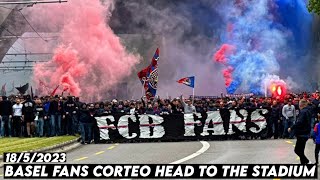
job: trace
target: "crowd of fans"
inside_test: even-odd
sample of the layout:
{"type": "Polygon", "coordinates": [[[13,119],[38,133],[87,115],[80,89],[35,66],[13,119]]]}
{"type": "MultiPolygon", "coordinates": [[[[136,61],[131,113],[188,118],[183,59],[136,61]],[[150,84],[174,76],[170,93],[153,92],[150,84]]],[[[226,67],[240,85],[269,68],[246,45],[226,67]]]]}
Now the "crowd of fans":
{"type": "Polygon", "coordinates": [[[320,92],[310,94],[305,93],[299,94],[289,94],[283,97],[257,97],[253,96],[247,97],[229,97],[194,99],[194,101],[190,98],[185,99],[181,96],[173,99],[169,98],[165,99],[158,97],[148,100],[144,97],[139,100],[116,100],[92,103],[82,103],[79,98],[70,96],[66,97],[54,96],[56,97],[40,97],[20,96],[0,97],[0,121],[1,126],[0,133],[1,137],[30,137],[35,136],[42,137],[44,136],[49,137],[63,135],[70,135],[81,134],[83,138],[82,143],[99,142],[99,129],[96,121],[94,117],[104,113],[146,114],[159,115],[165,113],[169,114],[186,113],[200,113],[210,111],[214,111],[231,109],[262,108],[269,109],[270,117],[268,120],[269,138],[294,138],[293,132],[288,132],[287,128],[292,126],[299,115],[299,108],[298,104],[301,99],[308,101],[310,111],[312,114],[311,127],[318,119],[318,115],[320,111],[320,92]]]}

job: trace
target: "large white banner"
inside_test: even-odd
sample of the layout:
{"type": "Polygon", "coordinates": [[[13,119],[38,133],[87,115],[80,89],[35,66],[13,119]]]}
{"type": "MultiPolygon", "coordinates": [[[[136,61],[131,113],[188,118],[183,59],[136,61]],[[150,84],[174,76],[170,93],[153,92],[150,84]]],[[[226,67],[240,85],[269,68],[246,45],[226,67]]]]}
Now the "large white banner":
{"type": "Polygon", "coordinates": [[[174,115],[157,116],[155,115],[118,115],[107,114],[96,118],[100,132],[101,139],[108,140],[117,138],[130,139],[138,138],[143,139],[157,139],[166,138],[166,134],[176,134],[181,138],[185,138],[197,136],[206,137],[216,135],[230,135],[235,134],[234,129],[240,132],[260,133],[267,126],[266,115],[268,110],[264,109],[260,109],[249,111],[243,109],[239,110],[229,110],[231,116],[222,118],[219,111],[214,111],[203,114],[198,113],[194,114],[174,115]],[[183,122],[183,127],[176,125],[183,122]]]}

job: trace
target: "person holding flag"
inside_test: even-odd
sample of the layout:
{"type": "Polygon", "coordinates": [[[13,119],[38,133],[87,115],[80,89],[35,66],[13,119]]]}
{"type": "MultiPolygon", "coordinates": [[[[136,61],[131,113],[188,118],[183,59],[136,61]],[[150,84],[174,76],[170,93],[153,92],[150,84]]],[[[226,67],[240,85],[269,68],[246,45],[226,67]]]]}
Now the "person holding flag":
{"type": "Polygon", "coordinates": [[[194,102],[194,93],[195,77],[193,76],[191,77],[186,77],[181,79],[176,82],[183,84],[184,84],[188,86],[193,88],[193,98],[192,103],[188,98],[185,102],[184,100],[182,96],[181,94],[181,101],[184,107],[184,113],[186,114],[195,113],[196,111],[196,109],[194,105],[193,106],[194,102]]]}
{"type": "Polygon", "coordinates": [[[181,101],[184,108],[184,112],[185,114],[189,114],[196,113],[196,109],[194,105],[193,104],[190,99],[188,99],[184,100],[183,96],[181,94],[181,101]]]}

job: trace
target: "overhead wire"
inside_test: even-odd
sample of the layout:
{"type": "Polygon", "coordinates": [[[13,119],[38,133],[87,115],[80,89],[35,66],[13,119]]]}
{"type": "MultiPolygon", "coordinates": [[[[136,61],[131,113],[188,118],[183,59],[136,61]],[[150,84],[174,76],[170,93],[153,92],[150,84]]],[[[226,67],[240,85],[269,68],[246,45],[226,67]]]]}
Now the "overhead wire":
{"type": "Polygon", "coordinates": [[[48,42],[48,41],[43,38],[35,29],[24,15],[21,11],[21,9],[17,11],[19,11],[19,12],[27,23],[31,28],[43,41],[48,42]]]}
{"type": "Polygon", "coordinates": [[[13,8],[9,8],[4,6],[0,6],[0,8],[8,9],[11,10],[15,10],[13,8]]]}
{"type": "MultiPolygon", "coordinates": [[[[19,36],[18,36],[10,31],[10,30],[4,27],[3,27],[5,31],[6,31],[13,36],[14,36],[18,39],[19,39],[19,36]]],[[[25,46],[18,41],[18,40],[16,42],[23,48],[25,46]]],[[[30,50],[29,52],[31,53],[30,50]]],[[[18,50],[17,52],[19,52],[18,50]]]]}
{"type": "MultiPolygon", "coordinates": [[[[0,8],[3,8],[8,9],[14,11],[18,11],[21,16],[22,16],[25,21],[30,27],[37,35],[40,38],[45,42],[48,43],[48,40],[44,39],[44,38],[34,27],[29,21],[26,17],[22,12],[22,11],[25,7],[29,7],[29,5],[26,5],[19,9],[11,8],[3,6],[0,6],[0,8]]],[[[3,27],[5,31],[6,31],[10,34],[18,39],[16,42],[23,48],[26,54],[27,54],[27,50],[25,46],[19,42],[20,37],[13,33],[9,30],[1,25],[0,26],[1,29],[3,27]]],[[[30,61],[32,60],[28,59],[27,55],[26,55],[25,56],[25,64],[30,61]]],[[[13,46],[10,47],[18,53],[21,53],[13,46]]],[[[5,66],[4,68],[7,68],[9,70],[10,67],[6,66],[3,63],[1,64],[5,66]]],[[[9,62],[13,60],[8,58],[9,57],[3,56],[9,60],[9,62]]],[[[30,53],[32,52],[30,51],[29,51],[30,53]]],[[[11,65],[11,63],[8,64],[11,65]]],[[[27,70],[26,68],[25,70],[27,70]]]]}

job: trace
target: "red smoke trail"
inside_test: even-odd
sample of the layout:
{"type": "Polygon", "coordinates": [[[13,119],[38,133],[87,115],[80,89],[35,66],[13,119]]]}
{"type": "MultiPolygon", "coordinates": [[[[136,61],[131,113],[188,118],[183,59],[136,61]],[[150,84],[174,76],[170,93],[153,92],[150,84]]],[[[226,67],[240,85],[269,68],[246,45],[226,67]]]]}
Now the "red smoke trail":
{"type": "MultiPolygon", "coordinates": [[[[219,50],[215,53],[214,58],[215,61],[221,63],[226,66],[227,66],[227,60],[228,62],[227,56],[231,55],[235,50],[235,47],[231,45],[227,44],[223,44],[219,50]]],[[[226,87],[229,87],[232,81],[232,76],[233,68],[230,66],[227,67],[227,68],[222,71],[225,79],[225,83],[226,87]]]]}
{"type": "Polygon", "coordinates": [[[56,47],[52,60],[46,63],[38,64],[34,69],[34,82],[38,84],[40,78],[44,80],[50,87],[54,87],[58,85],[62,87],[58,92],[63,92],[63,89],[67,89],[71,95],[80,96],[86,100],[96,95],[100,95],[105,98],[109,90],[114,89],[117,84],[122,82],[124,78],[130,75],[134,67],[139,61],[140,57],[134,54],[128,53],[118,37],[114,33],[107,23],[111,15],[110,8],[112,8],[113,1],[106,1],[103,6],[99,0],[69,0],[68,3],[55,5],[42,5],[35,9],[31,13],[31,17],[34,17],[32,21],[38,21],[42,24],[47,24],[47,22],[53,22],[62,26],[60,33],[61,44],[56,47]]]}
{"type": "Polygon", "coordinates": [[[225,79],[225,83],[226,87],[229,87],[232,82],[232,76],[233,68],[232,67],[228,67],[228,68],[223,70],[223,75],[225,79]]]}

